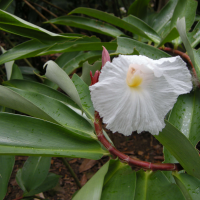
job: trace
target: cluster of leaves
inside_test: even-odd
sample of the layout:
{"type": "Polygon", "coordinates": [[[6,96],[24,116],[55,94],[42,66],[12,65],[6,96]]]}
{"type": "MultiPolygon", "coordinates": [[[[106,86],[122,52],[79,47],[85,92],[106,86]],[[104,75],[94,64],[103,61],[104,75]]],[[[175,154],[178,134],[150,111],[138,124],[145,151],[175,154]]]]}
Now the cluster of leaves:
{"type": "MultiPolygon", "coordinates": [[[[31,39],[5,52],[2,48],[3,53],[0,57],[0,64],[5,64],[7,79],[0,87],[0,103],[1,107],[0,118],[1,129],[0,134],[0,199],[4,198],[7,189],[7,185],[14,163],[14,155],[26,155],[30,156],[22,169],[17,172],[17,182],[24,191],[24,196],[30,196],[49,189],[55,185],[58,176],[48,173],[50,162],[50,156],[96,159],[100,159],[104,155],[110,154],[99,142],[94,132],[94,109],[91,101],[88,87],[90,83],[89,71],[94,72],[101,67],[101,56],[102,46],[106,47],[112,56],[120,54],[143,55],[156,59],[171,56],[158,48],[167,43],[177,48],[183,43],[197,73],[197,79],[200,79],[200,66],[199,51],[195,49],[199,43],[199,20],[196,14],[197,2],[193,0],[170,0],[159,13],[149,12],[148,8],[149,0],[136,0],[128,10],[128,16],[121,19],[111,14],[90,8],[81,7],[71,11],[69,15],[56,18],[46,22],[48,23],[71,26],[109,36],[113,39],[108,42],[103,42],[95,36],[90,37],[76,33],[56,34],[21,19],[5,11],[9,3],[0,5],[0,30],[22,36],[31,39]],[[20,59],[52,54],[61,53],[55,62],[49,60],[44,66],[46,80],[41,83],[29,80],[25,68],[20,68],[13,62],[20,59]],[[76,69],[82,67],[82,73],[81,78],[75,73],[70,80],[69,75],[76,69]],[[57,91],[59,86],[67,95],[57,91]],[[26,115],[14,114],[15,110],[26,115]],[[190,28],[195,24],[194,29],[190,28]],[[85,15],[90,17],[81,17],[85,15]]],[[[195,89],[195,91],[179,97],[166,122],[166,126],[156,138],[164,145],[165,162],[170,163],[179,162],[185,171],[179,172],[145,171],[141,170],[137,172],[131,170],[130,166],[117,160],[111,160],[104,165],[72,199],[162,199],[200,199],[200,158],[195,147],[200,139],[199,129],[200,107],[199,89],[195,89]]]]}

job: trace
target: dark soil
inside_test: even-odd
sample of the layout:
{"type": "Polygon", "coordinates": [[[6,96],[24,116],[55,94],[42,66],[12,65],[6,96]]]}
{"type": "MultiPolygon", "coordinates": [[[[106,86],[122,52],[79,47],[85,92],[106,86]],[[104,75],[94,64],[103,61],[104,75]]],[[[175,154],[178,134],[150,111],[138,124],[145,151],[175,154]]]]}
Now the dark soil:
{"type": "MultiPolygon", "coordinates": [[[[160,163],[164,160],[162,150],[162,145],[150,134],[145,132],[140,134],[134,133],[130,136],[126,137],[118,133],[114,134],[109,134],[117,149],[126,154],[132,157],[145,161],[160,163]]],[[[51,166],[50,171],[61,176],[59,183],[55,188],[49,191],[43,193],[45,198],[51,200],[71,200],[72,196],[78,189],[78,188],[73,178],[65,166],[60,158],[53,157],[51,162],[51,166]]],[[[83,185],[100,169],[102,165],[106,163],[110,159],[108,156],[96,161],[79,158],[72,159],[68,161],[70,165],[73,169],[81,183],[83,185]]],[[[15,176],[18,169],[22,167],[27,158],[28,157],[16,156],[15,166],[8,186],[8,191],[5,200],[11,200],[18,199],[22,196],[23,192],[18,185],[15,179],[15,176]]],[[[135,170],[139,170],[139,168],[132,168],[135,170]]]]}

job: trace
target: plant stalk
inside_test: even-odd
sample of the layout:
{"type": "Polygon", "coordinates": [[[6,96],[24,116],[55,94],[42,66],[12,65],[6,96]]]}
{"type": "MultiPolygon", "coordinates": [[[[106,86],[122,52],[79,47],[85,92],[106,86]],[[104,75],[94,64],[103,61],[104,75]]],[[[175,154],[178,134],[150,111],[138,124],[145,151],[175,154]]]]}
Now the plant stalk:
{"type": "Polygon", "coordinates": [[[75,181],[77,186],[79,187],[77,188],[81,188],[82,187],[78,178],[73,170],[70,165],[65,158],[60,158],[63,162],[66,167],[69,171],[73,177],[75,181]]]}
{"type": "Polygon", "coordinates": [[[137,160],[126,155],[119,151],[114,147],[110,144],[103,134],[102,125],[101,119],[98,112],[96,110],[95,113],[95,120],[94,124],[95,128],[95,131],[97,135],[98,139],[110,153],[111,154],[118,157],[121,161],[125,162],[130,165],[152,170],[155,171],[155,170],[170,171],[179,171],[183,169],[181,165],[179,163],[175,164],[171,163],[154,163],[143,161],[137,160]]]}

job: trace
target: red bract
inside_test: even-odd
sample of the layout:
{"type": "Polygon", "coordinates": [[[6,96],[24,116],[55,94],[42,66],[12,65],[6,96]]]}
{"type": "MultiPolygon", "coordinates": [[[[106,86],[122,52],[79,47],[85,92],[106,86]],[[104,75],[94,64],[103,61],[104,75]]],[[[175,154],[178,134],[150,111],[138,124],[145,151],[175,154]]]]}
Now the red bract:
{"type": "Polygon", "coordinates": [[[91,83],[91,85],[93,85],[98,82],[99,74],[100,76],[100,71],[97,70],[94,75],[93,77],[92,72],[93,71],[90,71],[91,83]]]}
{"type": "MultiPolygon", "coordinates": [[[[106,48],[103,46],[102,57],[102,67],[100,68],[102,68],[108,60],[110,63],[110,56],[106,48]]],[[[97,70],[94,75],[93,77],[92,72],[93,71],[90,71],[91,83],[91,85],[93,85],[98,82],[99,74],[100,76],[100,71],[97,70]]]]}
{"type": "Polygon", "coordinates": [[[110,63],[110,56],[106,48],[103,46],[102,57],[102,68],[108,60],[110,63]]]}

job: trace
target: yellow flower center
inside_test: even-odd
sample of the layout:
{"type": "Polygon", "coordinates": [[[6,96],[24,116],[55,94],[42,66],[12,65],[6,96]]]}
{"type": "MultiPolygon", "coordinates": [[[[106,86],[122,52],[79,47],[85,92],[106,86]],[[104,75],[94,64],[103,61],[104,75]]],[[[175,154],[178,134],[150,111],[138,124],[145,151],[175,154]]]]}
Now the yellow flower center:
{"type": "Polygon", "coordinates": [[[136,87],[140,85],[142,83],[143,79],[142,79],[140,71],[135,69],[136,68],[138,68],[138,65],[136,65],[132,64],[131,66],[130,64],[127,74],[126,79],[128,86],[132,87],[136,87]]]}

